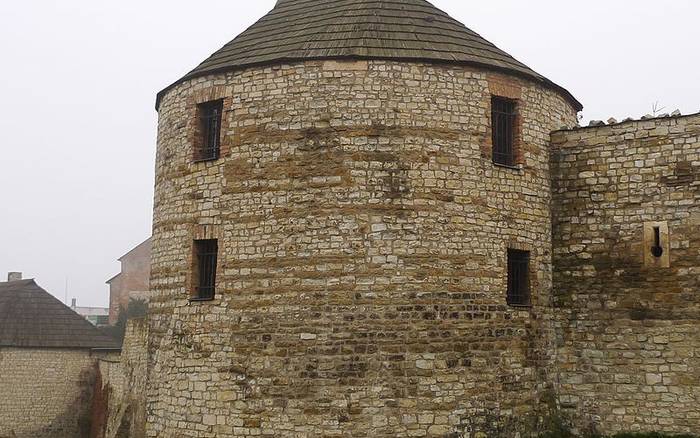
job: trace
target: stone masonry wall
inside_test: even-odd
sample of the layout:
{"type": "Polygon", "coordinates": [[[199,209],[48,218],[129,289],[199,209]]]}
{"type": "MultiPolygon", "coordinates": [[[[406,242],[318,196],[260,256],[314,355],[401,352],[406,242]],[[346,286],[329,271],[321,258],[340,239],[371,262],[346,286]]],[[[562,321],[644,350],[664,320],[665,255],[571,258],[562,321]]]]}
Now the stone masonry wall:
{"type": "Polygon", "coordinates": [[[146,412],[146,388],[148,357],[147,349],[148,341],[148,325],[146,319],[132,319],[128,321],[121,353],[117,360],[109,359],[100,361],[100,370],[102,377],[103,391],[108,395],[107,400],[108,413],[106,423],[100,437],[111,438],[143,438],[145,434],[146,412]]]}
{"type": "Polygon", "coordinates": [[[562,405],[581,430],[592,425],[605,433],[621,431],[698,432],[700,428],[700,235],[700,115],[622,123],[617,125],[557,132],[553,134],[554,293],[558,312],[562,318],[558,360],[560,369],[559,390],[562,405]],[[658,259],[650,253],[655,240],[645,240],[644,224],[667,224],[670,237],[662,234],[663,255],[658,259]]]}
{"type": "Polygon", "coordinates": [[[373,61],[350,62],[318,61],[247,70],[192,80],[169,90],[160,107],[151,288],[149,352],[153,365],[148,378],[148,437],[212,437],[255,436],[296,437],[436,437],[525,436],[535,428],[535,415],[554,359],[553,328],[549,307],[551,282],[549,135],[552,130],[576,124],[575,110],[558,94],[527,81],[463,67],[373,61]],[[492,94],[519,100],[518,168],[497,167],[491,161],[490,101],[492,94]],[[193,164],[197,103],[223,98],[224,116],[221,160],[193,164]],[[219,264],[216,301],[191,303],[192,241],[198,238],[219,238],[219,264]],[[506,305],[506,256],[508,248],[532,250],[533,307],[513,308],[506,305]]]}
{"type": "Polygon", "coordinates": [[[95,362],[89,350],[63,350],[0,348],[0,438],[67,438],[86,437],[89,432],[89,405],[91,396],[95,362]]]}

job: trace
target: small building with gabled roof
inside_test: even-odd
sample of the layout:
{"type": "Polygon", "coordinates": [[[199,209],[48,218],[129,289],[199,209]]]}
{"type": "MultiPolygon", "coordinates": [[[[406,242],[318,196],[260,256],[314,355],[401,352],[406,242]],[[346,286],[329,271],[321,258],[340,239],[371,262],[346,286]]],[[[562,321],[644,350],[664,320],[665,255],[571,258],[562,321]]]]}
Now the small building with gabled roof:
{"type": "Polygon", "coordinates": [[[88,436],[90,424],[90,406],[97,358],[120,350],[120,343],[106,335],[40,286],[32,279],[0,282],[0,399],[0,437],[35,438],[71,438],[88,436]]]}

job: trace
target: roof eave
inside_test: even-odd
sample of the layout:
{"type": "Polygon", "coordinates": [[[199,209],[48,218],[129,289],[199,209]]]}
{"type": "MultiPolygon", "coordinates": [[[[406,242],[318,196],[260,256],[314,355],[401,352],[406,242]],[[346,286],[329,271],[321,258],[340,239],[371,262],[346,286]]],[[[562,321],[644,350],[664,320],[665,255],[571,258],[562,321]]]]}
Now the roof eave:
{"type": "Polygon", "coordinates": [[[96,352],[121,352],[123,348],[124,347],[95,347],[90,349],[91,351],[96,352]]]}
{"type": "Polygon", "coordinates": [[[206,76],[234,72],[251,68],[297,62],[327,60],[375,60],[422,63],[442,65],[472,66],[492,71],[506,73],[539,83],[561,94],[572,106],[578,112],[583,111],[583,106],[568,90],[548,79],[505,67],[499,67],[475,61],[452,61],[421,58],[405,58],[352,55],[343,56],[334,56],[291,58],[283,58],[262,62],[223,67],[202,72],[191,72],[162,90],[157,94],[155,108],[158,112],[161,103],[166,94],[175,87],[189,80],[206,76]]]}
{"type": "Polygon", "coordinates": [[[102,346],[90,346],[82,345],[76,346],[66,345],[56,346],[36,344],[31,343],[23,344],[19,343],[15,344],[5,343],[0,344],[0,348],[7,348],[33,350],[41,349],[42,350],[95,350],[114,351],[123,349],[115,344],[108,346],[103,346],[107,344],[102,344],[102,346]]]}

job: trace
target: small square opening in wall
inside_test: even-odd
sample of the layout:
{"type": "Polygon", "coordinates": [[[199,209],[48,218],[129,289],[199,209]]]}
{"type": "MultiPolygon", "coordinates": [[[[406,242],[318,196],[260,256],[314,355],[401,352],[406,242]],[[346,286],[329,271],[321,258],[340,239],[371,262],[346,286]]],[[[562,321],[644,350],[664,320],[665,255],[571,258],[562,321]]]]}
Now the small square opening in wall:
{"type": "Polygon", "coordinates": [[[216,278],[218,258],[218,240],[214,239],[208,239],[204,240],[194,240],[194,252],[193,281],[194,279],[192,300],[214,300],[216,289],[216,278]]]}
{"type": "Polygon", "coordinates": [[[530,252],[521,250],[512,249],[508,249],[507,260],[508,279],[507,292],[507,303],[512,306],[528,306],[531,304],[530,281],[530,252]]]}
{"type": "Polygon", "coordinates": [[[671,247],[670,242],[670,235],[668,222],[648,222],[644,224],[643,248],[644,254],[644,265],[648,268],[670,268],[671,263],[670,256],[671,247]]]}
{"type": "Polygon", "coordinates": [[[197,105],[198,123],[198,133],[195,146],[195,161],[206,161],[217,160],[220,156],[220,143],[222,122],[223,100],[216,100],[197,105]]]}
{"type": "Polygon", "coordinates": [[[517,164],[516,155],[517,112],[517,102],[514,100],[496,96],[492,96],[491,106],[492,152],[492,158],[494,163],[499,165],[512,167],[517,164]]]}

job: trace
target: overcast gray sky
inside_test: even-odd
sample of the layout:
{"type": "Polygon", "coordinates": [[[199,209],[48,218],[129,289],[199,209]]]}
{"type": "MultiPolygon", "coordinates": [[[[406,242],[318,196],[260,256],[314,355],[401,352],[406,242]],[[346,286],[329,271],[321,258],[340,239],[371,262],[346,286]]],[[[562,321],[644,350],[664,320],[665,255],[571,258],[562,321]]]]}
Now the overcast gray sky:
{"type": "MultiPolygon", "coordinates": [[[[114,1],[78,0],[24,0],[0,2],[0,281],[10,269],[22,271],[63,300],[66,278],[70,297],[77,297],[80,305],[107,305],[108,297],[105,281],[119,271],[116,259],[150,235],[156,131],[155,95],[251,24],[274,5],[275,0],[241,1],[126,0],[114,1]]],[[[677,108],[688,114],[700,110],[700,62],[698,54],[700,2],[693,0],[660,1],[592,0],[581,2],[546,0],[434,0],[434,4],[537,71],[571,91],[584,105],[585,120],[645,115],[657,100],[670,111],[677,108]]]]}

